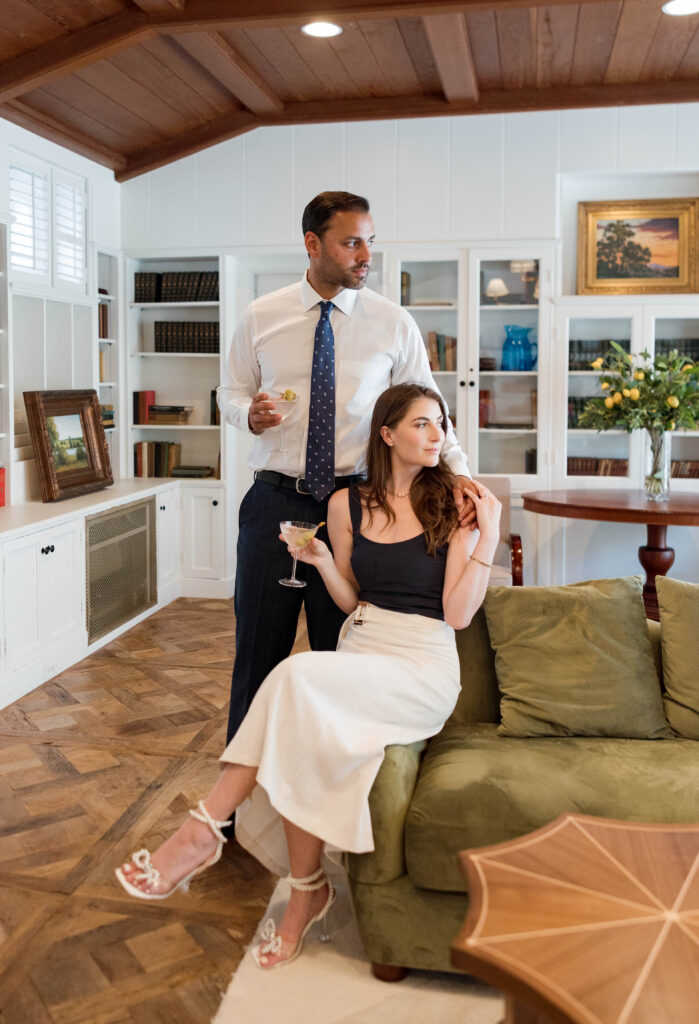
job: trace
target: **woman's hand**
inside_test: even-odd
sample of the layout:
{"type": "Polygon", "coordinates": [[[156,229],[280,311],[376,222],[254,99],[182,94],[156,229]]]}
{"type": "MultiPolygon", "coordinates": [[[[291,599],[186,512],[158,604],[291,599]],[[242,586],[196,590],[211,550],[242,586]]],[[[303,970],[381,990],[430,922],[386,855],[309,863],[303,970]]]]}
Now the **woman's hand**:
{"type": "Polygon", "coordinates": [[[499,527],[502,508],[502,504],[486,486],[477,480],[471,481],[475,485],[471,492],[471,497],[475,507],[477,527],[482,538],[498,541],[500,533],[499,527]]]}
{"type": "MultiPolygon", "coordinates": [[[[296,556],[298,560],[307,564],[320,568],[321,564],[332,562],[332,554],[327,545],[316,537],[313,537],[304,547],[299,547],[287,544],[287,549],[292,556],[296,556]]],[[[284,542],[284,538],[281,533],[278,538],[284,542]]]]}

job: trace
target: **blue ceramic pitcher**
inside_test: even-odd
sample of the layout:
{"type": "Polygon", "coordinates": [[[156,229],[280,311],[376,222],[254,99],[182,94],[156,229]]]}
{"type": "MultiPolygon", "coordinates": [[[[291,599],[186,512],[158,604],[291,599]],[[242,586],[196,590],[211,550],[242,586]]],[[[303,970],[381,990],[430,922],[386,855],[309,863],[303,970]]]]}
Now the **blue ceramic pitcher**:
{"type": "Polygon", "coordinates": [[[532,328],[515,325],[505,325],[506,338],[503,345],[501,369],[505,371],[521,371],[532,370],[536,365],[538,354],[538,346],[536,342],[530,342],[528,336],[532,328]]]}

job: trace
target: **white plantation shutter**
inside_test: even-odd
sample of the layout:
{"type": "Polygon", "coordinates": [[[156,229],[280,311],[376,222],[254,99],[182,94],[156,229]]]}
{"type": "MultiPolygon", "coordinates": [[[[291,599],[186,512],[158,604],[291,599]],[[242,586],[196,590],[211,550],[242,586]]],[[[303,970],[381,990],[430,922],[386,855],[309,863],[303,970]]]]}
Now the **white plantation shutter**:
{"type": "Polygon", "coordinates": [[[10,210],[12,217],[10,236],[10,259],[12,268],[25,274],[48,279],[49,269],[49,207],[48,172],[40,172],[32,169],[10,164],[10,210]]]}
{"type": "Polygon", "coordinates": [[[85,279],[85,184],[79,180],[59,177],[54,170],[53,204],[54,284],[82,285],[85,279]]]}

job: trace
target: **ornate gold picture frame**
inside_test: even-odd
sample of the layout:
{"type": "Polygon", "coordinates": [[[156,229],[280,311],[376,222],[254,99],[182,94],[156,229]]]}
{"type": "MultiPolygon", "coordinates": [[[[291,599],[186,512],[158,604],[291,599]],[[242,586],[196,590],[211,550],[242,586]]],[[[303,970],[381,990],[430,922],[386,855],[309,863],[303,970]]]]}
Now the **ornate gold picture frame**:
{"type": "Polygon", "coordinates": [[[30,432],[35,453],[43,501],[48,502],[61,500],[101,489],[113,483],[113,479],[97,393],[93,390],[24,391],[24,400],[30,432]]]}
{"type": "Polygon", "coordinates": [[[693,198],[586,202],[578,203],[578,243],[577,294],[637,294],[694,292],[697,288],[697,270],[696,261],[698,200],[693,198]]]}

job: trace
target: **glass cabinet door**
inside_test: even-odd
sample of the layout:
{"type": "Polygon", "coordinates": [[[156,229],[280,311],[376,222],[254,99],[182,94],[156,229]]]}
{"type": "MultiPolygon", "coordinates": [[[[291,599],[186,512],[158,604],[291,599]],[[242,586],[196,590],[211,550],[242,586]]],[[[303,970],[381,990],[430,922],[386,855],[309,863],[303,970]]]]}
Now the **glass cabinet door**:
{"type": "MultiPolygon", "coordinates": [[[[400,304],[410,312],[419,327],[427,352],[431,370],[437,385],[448,404],[450,416],[456,429],[457,401],[457,349],[459,306],[459,261],[455,259],[408,259],[400,261],[400,304]]],[[[463,443],[458,429],[457,434],[463,443]]]]}
{"type": "Polygon", "coordinates": [[[477,420],[473,414],[469,416],[470,453],[478,475],[499,474],[524,477],[523,486],[533,487],[533,479],[539,472],[539,360],[542,259],[525,255],[520,257],[479,259],[470,284],[478,290],[477,350],[469,360],[469,405],[474,408],[473,393],[477,381],[477,420]],[[477,436],[477,447],[472,443],[477,436]]]}
{"type": "MultiPolygon", "coordinates": [[[[686,356],[695,363],[699,362],[699,307],[693,305],[680,312],[675,309],[671,311],[660,308],[646,308],[645,336],[651,338],[647,347],[652,356],[667,355],[675,349],[680,356],[686,356]]],[[[676,490],[694,490],[699,479],[699,431],[679,430],[671,434],[671,489],[676,490]]]]}
{"type": "Polygon", "coordinates": [[[587,481],[593,485],[625,486],[630,476],[631,436],[622,428],[599,431],[578,426],[579,418],[588,399],[603,395],[599,381],[600,373],[589,365],[598,358],[607,356],[613,340],[627,352],[637,353],[642,346],[640,324],[638,312],[619,308],[595,309],[579,307],[561,311],[555,338],[559,365],[556,380],[565,383],[558,394],[554,391],[554,435],[559,457],[556,463],[556,477],[563,485],[573,487],[583,485],[587,481]],[[565,444],[560,446],[559,439],[565,439],[565,444]]]}

